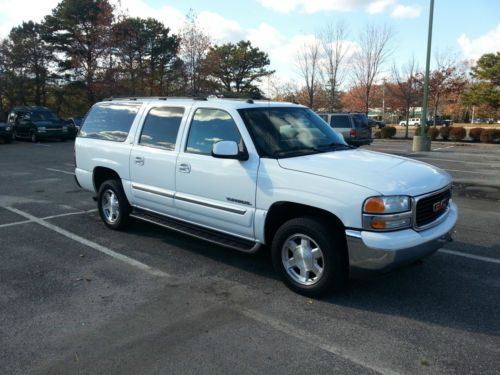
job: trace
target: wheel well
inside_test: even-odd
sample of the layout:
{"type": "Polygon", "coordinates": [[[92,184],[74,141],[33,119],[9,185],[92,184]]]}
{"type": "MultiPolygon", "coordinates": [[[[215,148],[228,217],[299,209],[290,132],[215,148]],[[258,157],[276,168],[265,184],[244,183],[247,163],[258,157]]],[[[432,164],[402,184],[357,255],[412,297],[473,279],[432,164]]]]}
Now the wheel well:
{"type": "Polygon", "coordinates": [[[319,217],[329,222],[339,229],[343,231],[345,227],[339,218],[330,212],[325,210],[310,206],[291,202],[278,202],[273,204],[266,215],[265,236],[266,244],[270,245],[272,241],[274,234],[282,224],[283,224],[287,221],[297,217],[310,216],[319,217]]]}
{"type": "Polygon", "coordinates": [[[118,180],[121,184],[121,179],[119,175],[113,170],[109,168],[103,167],[96,167],[93,172],[93,180],[94,186],[96,193],[98,192],[101,185],[101,184],[107,180],[113,179],[118,180]]]}

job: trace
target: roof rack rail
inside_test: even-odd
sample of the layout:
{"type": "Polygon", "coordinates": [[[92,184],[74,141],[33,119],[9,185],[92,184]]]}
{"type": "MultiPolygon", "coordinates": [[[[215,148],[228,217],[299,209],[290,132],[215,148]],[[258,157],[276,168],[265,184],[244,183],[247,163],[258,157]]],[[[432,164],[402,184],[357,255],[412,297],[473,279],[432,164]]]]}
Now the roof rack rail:
{"type": "Polygon", "coordinates": [[[159,96],[147,96],[143,97],[137,96],[138,97],[132,96],[127,96],[123,97],[112,97],[104,98],[103,101],[124,100],[129,100],[133,101],[142,100],[162,100],[177,99],[181,99],[202,100],[207,100],[206,97],[187,97],[189,96],[183,97],[177,97],[171,96],[173,97],[159,96]]]}

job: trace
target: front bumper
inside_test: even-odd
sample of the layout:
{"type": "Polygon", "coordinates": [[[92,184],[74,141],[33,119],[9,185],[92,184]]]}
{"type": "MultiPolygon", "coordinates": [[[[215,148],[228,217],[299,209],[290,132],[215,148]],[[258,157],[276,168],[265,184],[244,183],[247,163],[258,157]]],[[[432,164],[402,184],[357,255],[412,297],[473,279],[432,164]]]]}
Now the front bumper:
{"type": "Polygon", "coordinates": [[[68,139],[68,132],[64,132],[61,130],[49,130],[51,131],[42,132],[38,132],[36,133],[38,138],[41,139],[68,139]]]}
{"type": "Polygon", "coordinates": [[[451,236],[457,221],[458,215],[456,204],[450,202],[449,209],[446,218],[437,225],[431,228],[418,232],[412,229],[408,229],[391,232],[375,232],[351,230],[346,230],[346,236],[348,247],[349,261],[351,269],[358,269],[374,271],[382,271],[391,269],[411,262],[424,257],[433,253],[443,246],[446,242],[451,240],[451,236]]]}

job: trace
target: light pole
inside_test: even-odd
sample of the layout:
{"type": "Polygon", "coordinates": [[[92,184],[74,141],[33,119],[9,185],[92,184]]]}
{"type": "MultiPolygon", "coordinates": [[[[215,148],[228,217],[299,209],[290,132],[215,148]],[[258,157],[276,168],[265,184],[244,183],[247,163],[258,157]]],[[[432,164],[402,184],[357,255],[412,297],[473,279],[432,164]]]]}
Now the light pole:
{"type": "Polygon", "coordinates": [[[386,80],[387,79],[383,78],[382,83],[383,83],[382,88],[382,92],[383,96],[382,101],[382,121],[384,121],[385,115],[385,90],[386,80]]]}
{"type": "Polygon", "coordinates": [[[421,131],[420,136],[414,136],[413,141],[413,151],[430,151],[431,143],[425,132],[425,128],[427,124],[427,110],[429,78],[431,48],[432,34],[433,18],[434,0],[430,0],[429,24],[428,31],[427,51],[424,84],[423,101],[421,119],[421,131]]]}

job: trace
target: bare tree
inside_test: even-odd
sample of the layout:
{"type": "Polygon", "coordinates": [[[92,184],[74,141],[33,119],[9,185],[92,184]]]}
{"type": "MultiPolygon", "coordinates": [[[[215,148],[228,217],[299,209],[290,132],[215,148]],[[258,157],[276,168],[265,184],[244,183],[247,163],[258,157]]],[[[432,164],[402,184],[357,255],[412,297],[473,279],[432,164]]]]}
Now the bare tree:
{"type": "Polygon", "coordinates": [[[372,87],[378,76],[381,68],[391,54],[391,40],[393,36],[393,32],[391,28],[385,25],[379,27],[368,23],[359,36],[358,41],[360,49],[354,56],[353,63],[353,71],[354,85],[359,88],[361,93],[364,104],[365,113],[368,114],[371,96],[372,87]]]}
{"type": "Polygon", "coordinates": [[[309,107],[314,109],[315,103],[315,94],[319,85],[320,61],[320,43],[316,37],[314,40],[304,43],[302,47],[297,51],[296,62],[299,72],[305,83],[305,88],[307,92],[307,98],[308,96],[307,104],[309,107]]]}
{"type": "Polygon", "coordinates": [[[189,91],[192,96],[196,96],[200,94],[202,90],[202,84],[204,79],[203,66],[203,62],[211,45],[211,39],[209,35],[204,32],[198,22],[195,12],[191,9],[186,16],[185,23],[179,34],[181,39],[180,55],[184,62],[189,87],[189,91]]]}
{"type": "Polygon", "coordinates": [[[324,61],[322,64],[322,70],[324,73],[324,78],[326,89],[328,93],[328,111],[338,110],[341,106],[339,98],[339,89],[345,76],[343,68],[346,58],[346,54],[348,49],[345,43],[348,36],[348,29],[346,23],[342,21],[336,24],[330,23],[320,34],[320,39],[324,61]]]}
{"type": "MultiPolygon", "coordinates": [[[[418,73],[418,66],[413,55],[413,57],[399,69],[398,69],[395,63],[392,68],[392,79],[395,85],[389,86],[389,90],[393,92],[391,93],[404,104],[406,120],[406,124],[409,124],[410,108],[415,105],[415,102],[418,96],[419,79],[417,75],[418,73]]],[[[405,138],[408,138],[408,126],[405,127],[405,138]]]]}

